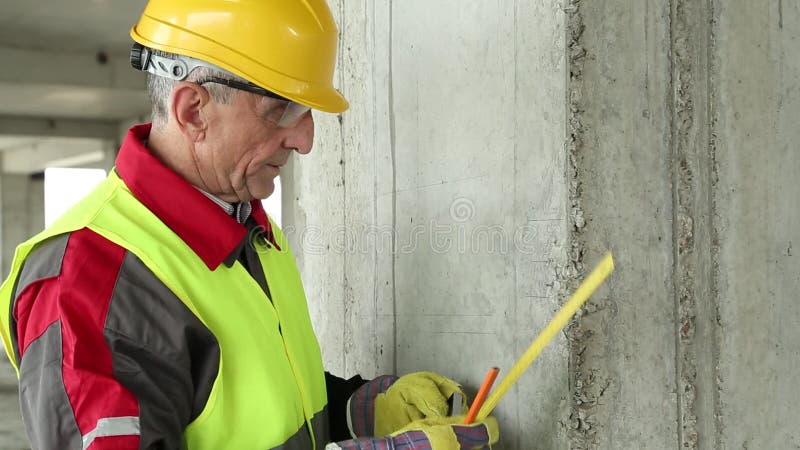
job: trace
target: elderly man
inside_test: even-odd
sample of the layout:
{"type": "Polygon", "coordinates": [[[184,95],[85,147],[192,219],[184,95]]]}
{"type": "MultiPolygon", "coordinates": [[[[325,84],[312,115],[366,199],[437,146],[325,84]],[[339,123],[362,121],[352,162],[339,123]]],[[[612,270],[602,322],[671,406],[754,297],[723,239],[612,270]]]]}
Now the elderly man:
{"type": "Polygon", "coordinates": [[[18,247],[10,276],[0,291],[1,329],[7,352],[19,375],[21,404],[27,432],[35,449],[321,449],[331,440],[352,439],[328,446],[332,448],[456,449],[481,447],[498,439],[494,420],[462,427],[459,418],[448,418],[448,398],[461,388],[450,380],[432,373],[380,377],[365,384],[360,377],[345,381],[324,373],[298,273],[285,237],[265,213],[259,201],[273,193],[274,180],[293,153],[306,154],[312,149],[314,126],[311,109],[339,113],[349,106],[332,85],[338,31],[324,0],[151,1],[130,33],[135,42],[131,57],[132,66],[149,73],[148,90],[152,103],[152,124],[133,126],[122,144],[114,170],[103,183],[51,227],[18,247]]]}

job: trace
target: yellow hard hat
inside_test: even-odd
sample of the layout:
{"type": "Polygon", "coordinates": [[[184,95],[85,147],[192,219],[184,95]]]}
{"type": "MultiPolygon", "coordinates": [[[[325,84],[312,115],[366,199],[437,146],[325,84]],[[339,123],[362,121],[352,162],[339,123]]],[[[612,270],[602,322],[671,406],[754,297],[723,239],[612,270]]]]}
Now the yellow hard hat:
{"type": "Polygon", "coordinates": [[[325,0],[150,0],[137,24],[132,27],[130,34],[134,41],[148,48],[199,59],[215,65],[292,101],[326,112],[338,113],[348,109],[348,101],[332,86],[338,41],[338,30],[325,0]]]}

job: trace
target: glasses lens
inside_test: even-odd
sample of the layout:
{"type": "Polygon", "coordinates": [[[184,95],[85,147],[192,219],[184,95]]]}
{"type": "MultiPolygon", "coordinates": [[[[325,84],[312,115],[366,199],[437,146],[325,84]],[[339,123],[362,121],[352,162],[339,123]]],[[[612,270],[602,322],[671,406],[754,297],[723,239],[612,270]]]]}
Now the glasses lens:
{"type": "Polygon", "coordinates": [[[294,126],[310,111],[309,107],[293,102],[289,102],[286,107],[281,118],[277,123],[278,127],[285,128],[289,128],[294,126]]]}

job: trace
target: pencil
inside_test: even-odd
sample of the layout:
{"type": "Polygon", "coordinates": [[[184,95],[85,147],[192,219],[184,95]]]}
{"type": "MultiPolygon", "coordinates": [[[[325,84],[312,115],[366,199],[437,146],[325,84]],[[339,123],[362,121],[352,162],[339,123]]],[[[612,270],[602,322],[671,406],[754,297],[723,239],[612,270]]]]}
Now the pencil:
{"type": "Polygon", "coordinates": [[[499,368],[495,367],[492,367],[487,374],[467,414],[464,424],[468,425],[473,423],[491,388],[499,372],[499,368]]]}

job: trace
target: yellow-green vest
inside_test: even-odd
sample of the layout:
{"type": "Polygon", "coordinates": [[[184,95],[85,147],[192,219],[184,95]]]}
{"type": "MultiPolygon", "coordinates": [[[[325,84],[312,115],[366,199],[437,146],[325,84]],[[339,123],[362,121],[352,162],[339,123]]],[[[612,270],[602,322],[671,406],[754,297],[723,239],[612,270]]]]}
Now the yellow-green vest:
{"type": "MultiPolygon", "coordinates": [[[[221,355],[219,371],[204,410],[184,431],[184,447],[191,450],[252,449],[319,449],[324,447],[327,429],[325,381],[319,346],[312,329],[304,293],[294,259],[283,233],[273,224],[276,242],[282,250],[272,249],[259,253],[272,297],[272,304],[239,262],[229,268],[222,264],[212,272],[186,243],[134,197],[121,179],[113,172],[96,189],[55,223],[17,248],[9,277],[0,288],[0,311],[10,311],[15,281],[27,256],[36,244],[54,236],[86,227],[135,254],[208,328],[218,340],[221,355]]],[[[0,330],[7,354],[19,375],[18,365],[11,344],[8,312],[0,315],[0,330]]]]}

